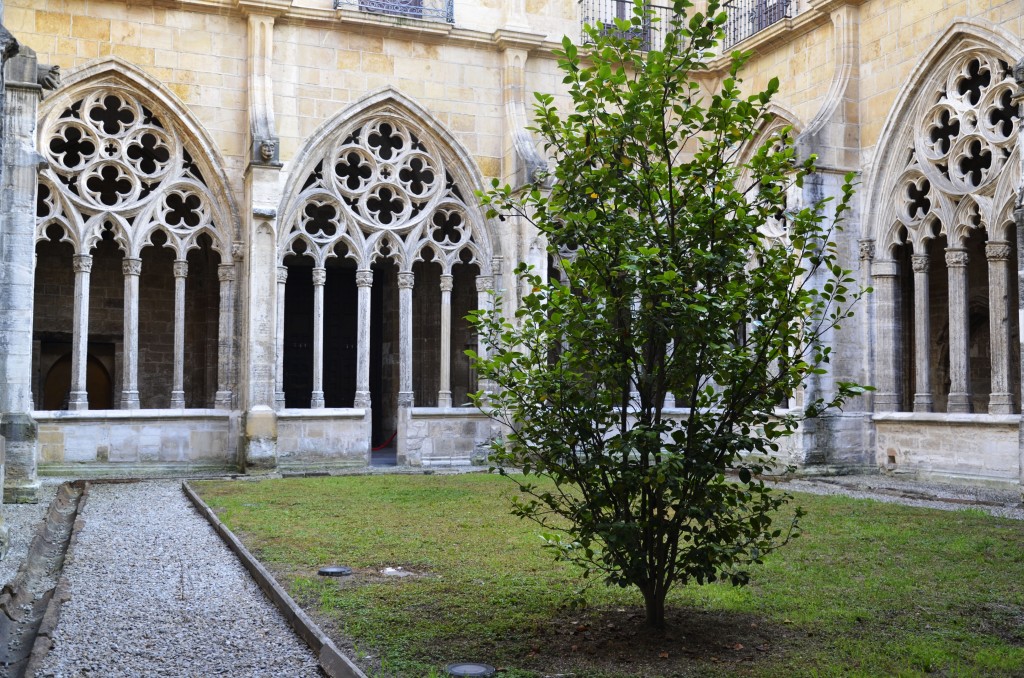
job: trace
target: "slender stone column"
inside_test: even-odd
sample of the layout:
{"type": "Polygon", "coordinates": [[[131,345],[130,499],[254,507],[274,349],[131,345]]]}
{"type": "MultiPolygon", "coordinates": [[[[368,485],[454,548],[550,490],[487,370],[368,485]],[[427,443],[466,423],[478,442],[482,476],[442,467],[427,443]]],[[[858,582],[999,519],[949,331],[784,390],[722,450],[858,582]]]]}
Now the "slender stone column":
{"type": "Polygon", "coordinates": [[[412,363],[412,294],[414,283],[414,276],[412,272],[398,272],[399,300],[399,405],[409,407],[413,406],[412,363]]]}
{"type": "Polygon", "coordinates": [[[947,411],[951,413],[962,413],[971,412],[970,368],[969,354],[968,279],[968,252],[960,248],[947,248],[945,254],[949,283],[949,342],[950,388],[947,411]]]}
{"type": "Polygon", "coordinates": [[[915,373],[916,379],[914,401],[914,412],[931,412],[933,408],[933,400],[931,384],[931,370],[930,351],[931,341],[929,299],[929,272],[930,256],[926,254],[916,254],[911,257],[914,274],[915,309],[914,323],[915,335],[915,373]]]}
{"type": "Polygon", "coordinates": [[[317,409],[324,407],[323,378],[324,291],[326,279],[326,269],[316,266],[312,271],[312,280],[314,288],[313,345],[313,389],[311,399],[311,408],[317,409]]]}
{"type": "Polygon", "coordinates": [[[88,356],[89,293],[92,256],[79,254],[73,256],[73,265],[75,276],[73,319],[73,338],[71,386],[68,405],[69,410],[88,410],[88,396],[86,384],[86,368],[88,356]]]}
{"type": "Polygon", "coordinates": [[[138,386],[138,359],[139,349],[138,336],[139,314],[139,279],[141,272],[142,260],[138,258],[126,258],[122,259],[122,268],[124,276],[124,329],[122,391],[120,409],[138,409],[140,405],[138,386]]]}
{"type": "Polygon", "coordinates": [[[215,395],[215,406],[219,409],[232,409],[233,392],[231,379],[232,371],[232,357],[234,350],[235,267],[233,263],[218,265],[219,295],[218,363],[218,389],[215,395]]]}
{"type": "Polygon", "coordinates": [[[277,307],[276,311],[277,321],[276,366],[276,384],[274,400],[276,410],[282,410],[285,406],[284,379],[284,344],[285,322],[285,297],[288,274],[288,267],[283,265],[277,267],[277,307]]]}
{"type": "Polygon", "coordinates": [[[370,270],[364,269],[356,272],[356,281],[358,297],[357,320],[357,333],[356,389],[354,400],[354,406],[358,408],[369,408],[371,404],[371,396],[369,388],[370,359],[371,293],[374,273],[370,270]]]}
{"type": "MultiPolygon", "coordinates": [[[[494,280],[492,276],[476,276],[477,302],[477,310],[493,311],[492,306],[493,297],[491,291],[493,288],[494,280]]],[[[478,336],[477,349],[477,354],[482,358],[486,358],[489,353],[485,338],[478,336]]],[[[488,380],[478,381],[478,388],[486,393],[493,391],[493,386],[488,380]]]]}
{"type": "Polygon", "coordinates": [[[876,339],[875,343],[876,375],[875,411],[899,411],[901,404],[900,375],[901,371],[902,341],[899,318],[899,296],[898,292],[899,266],[897,262],[892,260],[874,260],[871,265],[873,285],[876,302],[876,339]]]}
{"type": "Polygon", "coordinates": [[[412,297],[414,282],[414,273],[406,271],[398,272],[399,302],[399,390],[397,400],[398,409],[397,419],[396,455],[399,464],[419,464],[422,460],[409,458],[408,435],[411,418],[411,411],[414,405],[414,395],[412,381],[412,297]]]}
{"type": "Polygon", "coordinates": [[[451,294],[453,287],[453,276],[449,274],[443,274],[440,280],[441,297],[440,338],[440,383],[437,406],[443,408],[450,408],[452,404],[452,397],[450,384],[451,328],[451,294]]]}
{"type": "Polygon", "coordinates": [[[1008,414],[1013,412],[1014,404],[1010,375],[1011,369],[1010,343],[1011,339],[1008,292],[1009,258],[1012,249],[1008,242],[992,241],[986,243],[986,255],[988,262],[989,288],[989,308],[991,352],[991,390],[989,404],[989,414],[1008,414]]]}
{"type": "MultiPolygon", "coordinates": [[[[664,398],[663,409],[672,409],[676,407],[676,397],[673,391],[667,391],[664,398]]],[[[674,352],[674,341],[670,341],[666,348],[666,353],[665,366],[666,368],[674,352]]]]}
{"type": "Polygon", "coordinates": [[[173,380],[170,404],[170,408],[184,408],[185,404],[183,384],[184,360],[185,299],[185,287],[188,268],[187,262],[183,260],[176,260],[173,265],[173,272],[175,280],[174,333],[174,365],[173,380]]]}

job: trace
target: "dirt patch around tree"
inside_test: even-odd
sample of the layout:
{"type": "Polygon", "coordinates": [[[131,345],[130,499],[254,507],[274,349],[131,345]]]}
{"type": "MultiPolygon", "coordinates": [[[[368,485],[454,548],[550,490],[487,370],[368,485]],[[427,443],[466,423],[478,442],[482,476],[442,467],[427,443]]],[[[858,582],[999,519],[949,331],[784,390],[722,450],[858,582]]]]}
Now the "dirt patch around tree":
{"type": "Polygon", "coordinates": [[[749,614],[679,608],[666,610],[668,629],[663,633],[653,633],[645,627],[643,610],[638,608],[615,608],[567,612],[535,630],[533,647],[519,666],[537,671],[543,675],[566,674],[585,676],[596,673],[626,676],[684,676],[717,673],[733,674],[780,655],[788,640],[799,633],[791,626],[777,624],[749,614]]]}

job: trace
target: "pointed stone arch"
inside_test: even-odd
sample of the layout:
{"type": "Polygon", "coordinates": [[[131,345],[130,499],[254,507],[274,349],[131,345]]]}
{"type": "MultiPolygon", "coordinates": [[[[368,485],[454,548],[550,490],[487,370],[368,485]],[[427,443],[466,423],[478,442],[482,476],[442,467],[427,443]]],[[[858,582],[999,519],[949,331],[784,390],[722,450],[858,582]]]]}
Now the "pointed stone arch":
{"type": "MultiPolygon", "coordinates": [[[[450,409],[454,393],[460,405],[471,388],[469,375],[462,384],[451,366],[464,355],[464,347],[477,342],[463,316],[487,302],[501,259],[499,232],[473,194],[484,187],[483,178],[468,150],[427,110],[392,87],[370,94],[326,121],[302,144],[292,162],[278,213],[278,292],[284,303],[278,306],[278,407],[364,407],[374,433],[366,433],[376,445],[394,437],[400,459],[408,450],[408,428],[413,404],[450,409]],[[336,310],[356,308],[357,339],[353,348],[330,347],[331,321],[340,326],[336,310]],[[313,261],[292,259],[298,247],[313,261]],[[343,259],[334,255],[341,243],[348,251],[343,259]],[[331,396],[330,380],[340,384],[331,396]]],[[[336,337],[351,331],[347,326],[333,330],[336,337]]]]}
{"type": "MultiPolygon", "coordinates": [[[[61,87],[41,103],[37,131],[39,148],[48,162],[40,180],[57,188],[68,185],[66,176],[75,170],[84,176],[83,183],[90,178],[90,165],[122,166],[123,173],[116,178],[144,184],[146,179],[160,179],[160,188],[173,190],[172,183],[202,188],[199,197],[208,213],[196,229],[216,235],[214,245],[225,263],[230,262],[233,243],[241,241],[239,211],[228,181],[222,156],[206,130],[182,101],[159,81],[138,67],[118,57],[110,56],[90,63],[70,72],[63,80],[61,87]],[[115,122],[104,123],[82,118],[81,108],[106,96],[120,97],[123,107],[116,112],[134,118],[114,132],[115,122]],[[53,151],[54,133],[62,128],[75,130],[77,146],[94,145],[94,149],[69,166],[67,154],[53,151]],[[159,167],[148,158],[170,143],[168,167],[159,167]],[[144,156],[133,160],[129,154],[133,142],[143,141],[148,127],[153,144],[134,144],[144,156]],[[119,147],[109,151],[98,147],[104,141],[119,147]],[[94,135],[96,124],[112,133],[94,135]]],[[[136,184],[122,195],[107,197],[111,204],[64,192],[64,196],[72,206],[90,215],[106,209],[136,216],[148,208],[159,221],[160,211],[155,205],[158,192],[136,184]]],[[[189,229],[182,229],[181,250],[189,249],[189,229]]],[[[133,252],[138,250],[131,237],[133,252]]],[[[173,231],[174,224],[165,224],[173,231]]]]}
{"type": "Polygon", "coordinates": [[[874,242],[878,255],[872,266],[876,308],[875,397],[876,409],[911,409],[930,413],[934,404],[946,403],[949,412],[1012,413],[1018,408],[1019,359],[1012,349],[1016,342],[1017,296],[1009,262],[1015,260],[1015,238],[1008,237],[1008,208],[1020,176],[1016,135],[1019,116],[1013,97],[1016,88],[1010,68],[1024,53],[1016,39],[992,24],[975,20],[954,22],[920,60],[899,92],[882,129],[865,187],[862,238],[874,242]],[[943,389],[930,348],[943,336],[948,337],[948,395],[943,389]],[[901,365],[899,355],[913,352],[914,359],[901,365]],[[900,300],[911,305],[912,313],[899,312],[900,300]],[[914,394],[901,392],[901,383],[910,384],[914,394]],[[935,298],[949,301],[936,306],[935,298]]]}
{"type": "MultiPolygon", "coordinates": [[[[87,407],[84,367],[90,342],[107,341],[119,355],[120,408],[230,407],[233,376],[229,374],[234,335],[233,253],[241,238],[239,213],[224,169],[224,160],[207,132],[184,103],[152,76],[122,59],[108,56],[73,70],[39,108],[36,142],[45,162],[39,173],[36,242],[47,240],[53,224],[60,225],[73,249],[74,291],[72,410],[87,407]],[[90,321],[90,286],[97,286],[101,296],[90,321]],[[123,319],[105,309],[123,306],[123,319]]],[[[67,327],[63,325],[45,334],[67,335],[67,327]]],[[[40,265],[36,278],[47,271],[40,265]]]]}
{"type": "MultiPolygon", "coordinates": [[[[440,209],[456,209],[463,212],[474,243],[487,260],[478,262],[483,275],[493,275],[493,261],[501,256],[500,239],[495,236],[493,225],[473,196],[474,191],[484,188],[483,178],[469,152],[439,121],[418,104],[395,89],[389,87],[368,95],[319,126],[300,148],[286,185],[279,213],[282,218],[278,242],[285,243],[296,229],[302,229],[302,212],[310,200],[321,200],[336,210],[341,230],[355,237],[357,230],[367,235],[382,228],[401,235],[409,266],[422,236],[429,236],[429,228],[423,225],[440,209]],[[408,193],[392,204],[405,203],[400,208],[386,213],[387,224],[374,217],[385,212],[374,212],[368,195],[365,204],[345,207],[347,202],[358,201],[357,195],[373,191],[376,184],[401,190],[400,182],[388,177],[381,180],[380,173],[386,169],[378,166],[368,146],[369,131],[362,131],[364,126],[391,122],[405,129],[396,136],[412,146],[401,151],[413,161],[421,155],[438,160],[444,172],[435,177],[438,187],[429,188],[423,208],[416,208],[416,196],[408,193]],[[344,162],[345,182],[337,179],[331,160],[344,162]],[[354,132],[362,132],[364,137],[354,138],[354,132]]],[[[330,234],[319,238],[321,246],[328,247],[341,234],[330,234]]],[[[279,258],[287,253],[279,247],[279,258]]]]}

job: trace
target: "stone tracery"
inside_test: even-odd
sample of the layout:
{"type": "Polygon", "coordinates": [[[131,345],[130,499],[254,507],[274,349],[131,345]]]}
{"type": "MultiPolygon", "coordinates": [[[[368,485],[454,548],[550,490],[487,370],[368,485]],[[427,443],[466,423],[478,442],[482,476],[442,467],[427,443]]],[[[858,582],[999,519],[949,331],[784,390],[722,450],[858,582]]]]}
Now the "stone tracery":
{"type": "Polygon", "coordinates": [[[922,72],[916,95],[888,124],[895,134],[883,143],[874,191],[884,197],[874,218],[883,249],[872,267],[881,313],[892,314],[896,327],[880,326],[878,409],[910,409],[928,412],[935,406],[954,412],[970,412],[985,408],[992,414],[1016,412],[1014,355],[1010,333],[1016,331],[1016,294],[1004,250],[1016,248],[1009,216],[1019,172],[1015,134],[1018,118],[1010,60],[980,39],[967,38],[932,68],[922,72]],[[901,367],[895,354],[904,339],[914,358],[901,367]],[[947,344],[937,363],[932,350],[934,342],[947,344]],[[914,309],[900,316],[900,297],[914,309]],[[902,164],[889,164],[902,156],[902,164]]]}
{"type": "MultiPolygon", "coordinates": [[[[173,251],[173,307],[174,339],[170,407],[185,407],[184,377],[186,282],[208,286],[209,281],[191,280],[189,269],[190,252],[204,252],[203,259],[220,256],[220,265],[231,265],[232,221],[223,203],[207,183],[180,125],[171,113],[156,113],[157,108],[130,90],[116,85],[98,85],[63,95],[40,124],[40,146],[48,164],[39,174],[36,241],[43,244],[55,237],[72,245],[74,251],[76,303],[73,337],[71,395],[66,405],[71,409],[88,408],[84,369],[89,343],[89,267],[94,250],[104,238],[112,238],[122,253],[124,282],[123,350],[120,407],[130,409],[140,407],[138,379],[140,276],[144,279],[143,250],[156,244],[173,251]]],[[[216,401],[225,407],[231,397],[224,366],[230,359],[223,354],[214,361],[219,365],[216,401]]],[[[219,293],[232,299],[231,281],[221,281],[219,293]]],[[[220,333],[230,333],[230,314],[221,319],[220,333]]],[[[208,274],[211,265],[201,263],[191,276],[208,274]]]]}
{"type": "MultiPolygon", "coordinates": [[[[331,398],[324,398],[324,331],[322,290],[338,284],[323,276],[326,285],[316,285],[321,272],[344,266],[355,284],[351,293],[357,309],[356,355],[350,370],[355,373],[353,399],[335,397],[333,401],[369,407],[372,390],[384,387],[370,384],[370,324],[377,323],[375,332],[394,332],[393,341],[382,339],[395,347],[397,403],[412,406],[415,370],[417,400],[443,407],[452,406],[453,296],[460,311],[455,316],[461,324],[463,297],[472,296],[477,306],[487,298],[491,277],[491,250],[480,217],[466,202],[455,176],[457,167],[438,140],[427,138],[421,126],[390,106],[355,118],[322,142],[296,178],[303,183],[297,194],[286,200],[279,249],[279,295],[296,283],[293,265],[303,256],[313,267],[313,351],[310,407],[330,406],[331,398]],[[389,320],[371,320],[372,297],[381,295],[397,319],[397,328],[389,320]],[[413,315],[426,311],[427,303],[438,327],[431,331],[413,323],[413,315]],[[439,371],[422,383],[424,364],[412,354],[422,357],[425,350],[431,354],[430,369],[439,371]],[[478,294],[464,270],[476,270],[477,281],[488,281],[478,294]],[[440,315],[432,304],[440,303],[440,315]]],[[[295,309],[279,308],[278,405],[299,406],[286,383],[294,358],[283,357],[294,341],[285,337],[284,313],[291,317],[295,309]]],[[[456,341],[465,340],[458,329],[456,341]]]]}

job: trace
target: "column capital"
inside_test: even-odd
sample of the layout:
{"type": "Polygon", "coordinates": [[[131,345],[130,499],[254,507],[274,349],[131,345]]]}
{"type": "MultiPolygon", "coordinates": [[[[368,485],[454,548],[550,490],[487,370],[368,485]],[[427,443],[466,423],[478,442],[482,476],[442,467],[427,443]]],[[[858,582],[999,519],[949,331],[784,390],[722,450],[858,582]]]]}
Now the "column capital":
{"type": "Polygon", "coordinates": [[[355,279],[357,287],[371,287],[373,283],[373,272],[370,270],[365,269],[361,270],[356,270],[355,279]]]}
{"type": "Polygon", "coordinates": [[[288,276],[288,266],[278,266],[276,270],[277,281],[279,284],[283,284],[287,282],[288,276]]]}
{"type": "Polygon", "coordinates": [[[312,270],[312,281],[315,286],[321,286],[325,285],[326,281],[326,269],[321,267],[314,267],[312,270]]]}
{"type": "Polygon", "coordinates": [[[188,270],[188,266],[187,261],[183,260],[175,260],[173,264],[173,274],[175,278],[183,278],[187,276],[188,270]]]}
{"type": "Polygon", "coordinates": [[[411,392],[399,392],[397,396],[397,403],[399,407],[406,407],[411,408],[414,404],[414,394],[411,392]]]}
{"type": "Polygon", "coordinates": [[[1009,242],[1001,241],[990,241],[986,243],[986,258],[990,261],[1005,261],[1009,259],[1011,251],[1011,246],[1009,242]]]}
{"type": "Polygon", "coordinates": [[[965,268],[968,263],[968,254],[966,250],[959,248],[947,248],[945,251],[945,259],[948,268],[965,268]]]}
{"type": "Polygon", "coordinates": [[[232,282],[235,278],[235,268],[234,264],[220,264],[218,267],[218,280],[221,282],[232,282]]]}
{"type": "Polygon", "coordinates": [[[398,285],[399,289],[412,289],[414,286],[414,274],[411,272],[398,272],[398,285]]]}
{"type": "Polygon", "coordinates": [[[91,255],[78,254],[73,256],[73,269],[75,273],[87,273],[91,271],[93,259],[91,255]]]}
{"type": "Polygon", "coordinates": [[[913,271],[916,273],[928,273],[930,265],[930,256],[927,254],[914,254],[911,259],[913,271]]]}
{"type": "Polygon", "coordinates": [[[859,253],[859,257],[860,259],[869,261],[874,259],[875,253],[875,241],[872,239],[862,239],[858,241],[859,253]]]}
{"type": "Polygon", "coordinates": [[[128,276],[130,275],[135,276],[141,275],[142,261],[140,258],[126,258],[128,257],[122,259],[122,267],[123,275],[128,276]]]}
{"type": "Polygon", "coordinates": [[[450,274],[444,274],[440,276],[440,288],[442,292],[451,292],[453,289],[453,276],[450,274]]]}
{"type": "Polygon", "coordinates": [[[491,290],[493,286],[493,280],[492,276],[477,276],[475,281],[477,292],[485,292],[491,290]]]}

